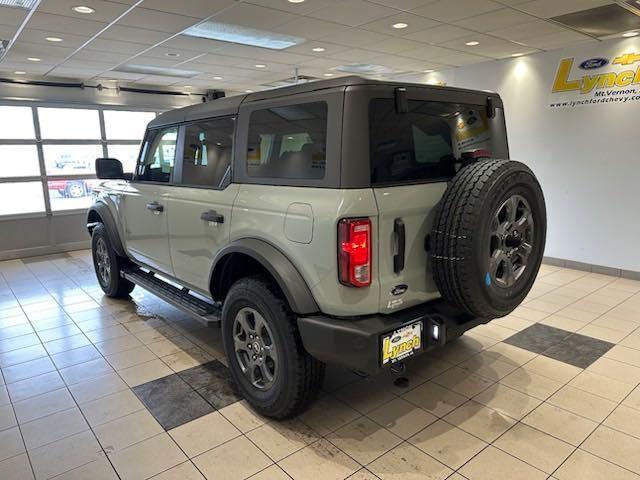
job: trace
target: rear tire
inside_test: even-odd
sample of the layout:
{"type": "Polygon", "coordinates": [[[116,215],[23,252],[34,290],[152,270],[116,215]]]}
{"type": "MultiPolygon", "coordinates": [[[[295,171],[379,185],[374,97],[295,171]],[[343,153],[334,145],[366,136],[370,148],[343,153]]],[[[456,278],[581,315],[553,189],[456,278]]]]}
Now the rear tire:
{"type": "Polygon", "coordinates": [[[432,261],[434,279],[443,297],[466,313],[476,317],[493,318],[507,315],[523,301],[535,281],[543,256],[546,234],[546,213],[543,193],[537,179],[527,166],[519,162],[504,160],[488,160],[469,165],[458,172],[449,185],[437,209],[431,234],[433,249],[432,261]]]}
{"type": "Polygon", "coordinates": [[[128,260],[117,255],[117,254],[110,244],[106,230],[103,224],[97,224],[92,231],[92,256],[98,282],[103,291],[108,297],[115,298],[127,298],[136,285],[121,276],[121,270],[128,260]]]}
{"type": "Polygon", "coordinates": [[[297,327],[295,316],[277,288],[264,277],[252,277],[239,280],[231,288],[224,302],[222,314],[222,329],[223,341],[231,373],[240,391],[255,410],[265,416],[278,419],[290,417],[304,410],[317,395],[324,380],[324,364],[311,356],[304,349],[297,327]]]}

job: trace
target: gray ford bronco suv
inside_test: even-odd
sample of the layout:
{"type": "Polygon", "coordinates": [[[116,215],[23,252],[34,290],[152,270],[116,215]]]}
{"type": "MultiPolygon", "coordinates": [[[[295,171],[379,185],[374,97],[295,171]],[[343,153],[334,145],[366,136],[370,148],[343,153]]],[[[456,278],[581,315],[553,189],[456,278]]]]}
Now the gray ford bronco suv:
{"type": "Polygon", "coordinates": [[[290,417],[308,405],[320,388],[327,362],[371,375],[385,368],[399,369],[405,360],[441,346],[473,327],[509,313],[526,297],[540,268],[546,233],[545,203],[539,183],[528,167],[509,158],[502,100],[497,94],[446,87],[374,81],[357,77],[344,77],[216,100],[164,113],[149,124],[134,173],[126,175],[117,159],[97,159],[97,177],[104,179],[87,214],[97,280],[108,297],[126,297],[137,284],[209,324],[220,326],[229,367],[240,392],[259,413],[276,418],[290,417]]]}

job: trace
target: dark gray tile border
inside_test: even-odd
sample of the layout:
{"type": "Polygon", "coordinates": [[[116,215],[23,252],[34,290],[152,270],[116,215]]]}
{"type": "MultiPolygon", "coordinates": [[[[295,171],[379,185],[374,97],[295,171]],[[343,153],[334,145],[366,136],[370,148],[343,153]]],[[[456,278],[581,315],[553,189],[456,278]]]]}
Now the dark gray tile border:
{"type": "Polygon", "coordinates": [[[132,389],[156,420],[167,430],[172,429],[201,417],[216,410],[241,400],[242,396],[237,392],[233,380],[227,367],[216,359],[204,364],[137,386],[132,389]]]}
{"type": "Polygon", "coordinates": [[[542,353],[542,355],[564,362],[583,369],[588,367],[615,346],[615,344],[579,334],[572,334],[566,338],[561,342],[542,353]]]}
{"type": "Polygon", "coordinates": [[[177,375],[173,374],[132,388],[134,392],[165,430],[169,430],[189,422],[216,410],[177,375]]]}
{"type": "Polygon", "coordinates": [[[505,343],[536,353],[540,354],[559,343],[571,334],[571,332],[542,324],[537,323],[532,325],[504,340],[505,343]]]}
{"type": "Polygon", "coordinates": [[[567,331],[553,327],[537,323],[515,334],[503,342],[583,369],[588,367],[616,345],[615,344],[587,336],[567,331]]]}

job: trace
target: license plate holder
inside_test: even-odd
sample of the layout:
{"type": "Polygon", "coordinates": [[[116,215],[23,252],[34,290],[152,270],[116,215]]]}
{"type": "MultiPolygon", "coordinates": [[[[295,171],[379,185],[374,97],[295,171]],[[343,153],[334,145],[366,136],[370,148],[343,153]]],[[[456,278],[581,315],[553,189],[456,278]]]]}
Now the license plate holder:
{"type": "Polygon", "coordinates": [[[405,325],[386,334],[382,335],[381,342],[381,362],[383,367],[406,359],[414,355],[422,349],[423,341],[422,336],[423,330],[423,321],[419,320],[405,325]]]}

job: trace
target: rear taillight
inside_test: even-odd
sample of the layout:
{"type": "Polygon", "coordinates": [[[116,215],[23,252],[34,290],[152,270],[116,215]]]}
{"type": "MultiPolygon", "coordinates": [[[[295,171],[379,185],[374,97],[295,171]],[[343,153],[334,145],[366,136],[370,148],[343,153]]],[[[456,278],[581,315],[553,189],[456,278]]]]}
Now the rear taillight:
{"type": "Polygon", "coordinates": [[[353,287],[365,287],[371,285],[371,221],[368,219],[357,218],[355,219],[341,219],[338,225],[338,255],[339,279],[342,284],[353,287]]]}

